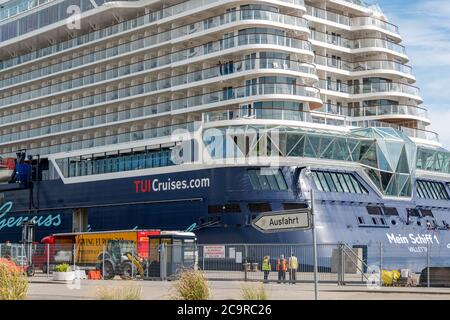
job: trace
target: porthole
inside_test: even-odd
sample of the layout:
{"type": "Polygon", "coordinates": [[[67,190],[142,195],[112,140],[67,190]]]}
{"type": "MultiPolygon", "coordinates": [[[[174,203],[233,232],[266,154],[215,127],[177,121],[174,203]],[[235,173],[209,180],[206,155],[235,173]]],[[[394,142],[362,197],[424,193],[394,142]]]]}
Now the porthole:
{"type": "Polygon", "coordinates": [[[391,220],[391,224],[395,226],[397,223],[397,221],[395,220],[391,220]]]}
{"type": "Polygon", "coordinates": [[[417,225],[419,226],[423,226],[422,225],[421,221],[417,221],[417,225]]]}

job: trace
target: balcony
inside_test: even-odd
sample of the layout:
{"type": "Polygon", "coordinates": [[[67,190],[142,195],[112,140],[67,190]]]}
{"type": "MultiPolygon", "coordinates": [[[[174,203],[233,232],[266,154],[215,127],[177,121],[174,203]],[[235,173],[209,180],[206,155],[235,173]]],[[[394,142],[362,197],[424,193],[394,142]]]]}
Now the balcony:
{"type": "Polygon", "coordinates": [[[33,139],[50,134],[64,133],[71,130],[85,129],[91,127],[117,123],[132,120],[138,120],[148,117],[154,117],[158,115],[179,110],[200,107],[206,108],[211,104],[225,104],[239,103],[235,100],[256,96],[279,95],[286,95],[295,96],[295,99],[306,101],[311,100],[317,103],[321,103],[318,89],[311,87],[281,83],[276,83],[272,84],[262,84],[226,89],[209,93],[172,100],[156,104],[143,106],[115,112],[111,112],[97,116],[84,118],[77,120],[63,122],[47,126],[6,134],[0,136],[0,143],[15,142],[19,140],[33,139]]]}
{"type": "Polygon", "coordinates": [[[193,36],[201,32],[240,21],[247,21],[260,20],[279,23],[302,28],[309,32],[307,21],[302,18],[272,12],[264,10],[244,10],[227,13],[217,16],[192,24],[176,28],[127,43],[122,44],[116,47],[112,47],[105,50],[97,50],[95,53],[87,54],[76,59],[69,60],[59,63],[52,64],[43,68],[37,69],[29,72],[25,72],[18,75],[0,80],[0,89],[17,84],[22,85],[26,81],[35,80],[59,72],[63,72],[81,66],[86,63],[101,62],[107,57],[111,57],[151,46],[159,45],[189,35],[193,36]]]}
{"type": "Polygon", "coordinates": [[[321,79],[319,82],[319,88],[323,90],[328,90],[352,95],[361,94],[393,93],[395,94],[397,93],[410,95],[415,97],[415,99],[421,100],[420,95],[420,90],[418,87],[402,83],[393,82],[383,83],[374,83],[359,85],[348,85],[343,83],[325,80],[321,79]]]}
{"type": "Polygon", "coordinates": [[[311,40],[315,40],[321,42],[337,46],[344,48],[353,50],[373,48],[381,48],[389,50],[402,55],[406,55],[405,47],[394,42],[383,39],[375,38],[368,38],[358,39],[352,40],[338,36],[328,34],[312,30],[311,33],[311,40]]]}
{"type": "Polygon", "coordinates": [[[235,120],[241,120],[248,121],[251,119],[258,119],[281,120],[294,121],[335,126],[361,128],[378,127],[393,128],[402,131],[410,137],[422,139],[436,142],[440,141],[437,133],[430,131],[412,128],[403,127],[398,125],[374,120],[364,120],[358,121],[345,116],[337,115],[325,112],[311,111],[298,111],[282,109],[270,108],[268,109],[253,109],[250,114],[248,109],[236,109],[216,110],[203,113],[203,122],[208,123],[235,120]]]}
{"type": "MultiPolygon", "coordinates": [[[[309,54],[312,56],[311,46],[308,41],[267,33],[254,33],[230,37],[223,40],[212,42],[195,47],[175,52],[137,63],[138,69],[149,70],[169,65],[176,62],[186,61],[198,57],[203,57],[208,55],[214,53],[242,46],[253,45],[273,45],[297,49],[309,54]]],[[[53,92],[47,87],[38,92],[34,90],[7,97],[0,99],[0,104],[4,109],[18,103],[23,104],[28,100],[39,98],[48,98],[53,92]]],[[[83,57],[75,59],[79,64],[95,62],[94,56],[98,53],[90,55],[89,61],[84,61],[83,57]]],[[[105,50],[103,54],[105,58],[109,57],[108,52],[118,54],[118,51],[115,52],[110,49],[105,50]]],[[[66,65],[66,69],[71,69],[70,59],[60,65],[66,65]]],[[[56,84],[55,92],[58,91],[60,84],[56,84]]],[[[144,44],[141,38],[140,43],[144,44]]],[[[128,52],[131,50],[124,50],[123,51],[128,52]]]]}
{"type": "MultiPolygon", "coordinates": [[[[4,115],[0,117],[0,124],[13,124],[14,122],[27,120],[27,119],[51,115],[52,113],[68,111],[87,107],[91,105],[97,105],[105,102],[117,100],[126,97],[132,97],[133,95],[154,94],[163,90],[172,88],[176,91],[176,87],[201,81],[234,75],[239,76],[240,72],[251,71],[283,70],[291,72],[297,72],[310,75],[314,79],[316,78],[314,66],[309,64],[290,60],[269,58],[260,58],[262,59],[245,60],[237,61],[193,72],[183,74],[176,76],[143,83],[141,84],[118,90],[114,90],[99,94],[71,100],[61,103],[57,103],[46,107],[34,109],[8,115],[4,115]]],[[[95,83],[102,80],[100,78],[88,76],[95,83]]],[[[115,70],[108,70],[109,73],[115,70]]]]}
{"type": "MultiPolygon", "coordinates": [[[[36,50],[26,54],[0,61],[0,69],[12,67],[31,60],[36,59],[72,48],[116,34],[140,27],[170,17],[187,12],[193,9],[214,4],[222,5],[221,0],[189,0],[175,5],[169,6],[163,9],[159,10],[131,19],[120,22],[96,31],[91,32],[65,41],[62,41],[54,45],[36,50]]],[[[304,7],[304,0],[279,0],[282,2],[304,7]]],[[[96,0],[98,6],[106,0],[96,0]]],[[[29,27],[24,33],[32,31],[29,27]]]]}
{"type": "Polygon", "coordinates": [[[339,106],[326,103],[320,108],[314,110],[317,111],[333,114],[345,116],[355,118],[359,117],[388,116],[392,115],[397,116],[410,116],[419,117],[424,119],[428,119],[428,114],[427,109],[419,106],[405,105],[384,105],[368,106],[354,107],[350,108],[346,106],[339,106]]]}
{"type": "Polygon", "coordinates": [[[414,77],[412,73],[412,67],[395,61],[389,60],[372,60],[357,62],[350,62],[345,60],[335,59],[334,58],[316,55],[314,61],[316,65],[320,65],[328,67],[335,68],[350,72],[358,72],[383,70],[387,70],[399,72],[403,73],[411,78],[414,77]]]}
{"type": "Polygon", "coordinates": [[[378,19],[373,17],[355,17],[351,18],[347,16],[328,11],[320,8],[310,6],[306,6],[307,12],[308,15],[335,23],[340,24],[347,27],[359,27],[363,28],[371,26],[374,26],[395,34],[399,36],[399,28],[395,25],[383,20],[378,19]]]}

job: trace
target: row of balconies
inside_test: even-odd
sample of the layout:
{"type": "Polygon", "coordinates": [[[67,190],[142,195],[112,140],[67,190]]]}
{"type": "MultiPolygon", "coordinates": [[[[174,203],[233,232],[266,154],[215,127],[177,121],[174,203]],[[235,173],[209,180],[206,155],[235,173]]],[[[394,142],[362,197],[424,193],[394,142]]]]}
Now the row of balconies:
{"type": "Polygon", "coordinates": [[[349,117],[361,117],[388,116],[396,115],[403,116],[410,116],[419,117],[424,119],[428,119],[428,114],[427,109],[419,106],[405,105],[401,105],[395,104],[383,105],[350,107],[339,105],[335,105],[326,103],[320,108],[314,110],[317,111],[349,117]]]}
{"type": "MultiPolygon", "coordinates": [[[[182,109],[193,109],[215,107],[232,103],[236,100],[248,97],[257,96],[261,99],[266,95],[283,95],[300,96],[300,99],[317,98],[317,94],[312,87],[297,86],[289,84],[259,84],[250,86],[229,89],[160,103],[152,105],[142,106],[124,110],[119,110],[75,120],[58,123],[28,130],[22,127],[20,131],[0,136],[0,143],[15,142],[26,139],[52,134],[65,133],[71,130],[86,129],[90,127],[132,120],[135,121],[143,118],[154,117],[160,115],[167,116],[171,112],[182,109]]],[[[339,107],[334,110],[329,104],[321,109],[317,109],[313,112],[301,112],[289,110],[282,110],[270,109],[260,115],[262,116],[270,114],[276,117],[272,119],[314,122],[337,126],[350,126],[355,120],[341,115],[346,114],[355,117],[377,115],[390,115],[394,114],[407,115],[417,115],[422,112],[426,114],[426,110],[412,106],[386,106],[351,108],[345,108],[339,107]],[[323,109],[327,112],[319,112],[323,109]]],[[[256,112],[246,116],[258,117],[257,109],[256,112]]],[[[208,114],[218,114],[213,111],[208,114]]]]}
{"type": "Polygon", "coordinates": [[[316,41],[325,43],[353,50],[359,49],[376,48],[381,48],[389,50],[402,55],[406,55],[405,47],[394,42],[383,39],[375,38],[349,39],[313,30],[311,32],[311,40],[316,40],[316,41]]]}
{"type": "Polygon", "coordinates": [[[193,36],[203,31],[241,21],[258,20],[262,20],[270,22],[274,22],[298,28],[304,28],[305,33],[310,31],[307,26],[307,21],[302,18],[271,12],[264,10],[245,10],[231,12],[203,20],[197,23],[183,26],[135,40],[102,50],[96,50],[95,53],[89,53],[79,57],[54,64],[0,80],[0,87],[6,87],[18,84],[22,86],[25,81],[36,80],[60,72],[67,72],[68,70],[83,66],[83,64],[107,62],[111,63],[111,57],[129,53],[133,51],[166,43],[172,45],[171,40],[178,39],[188,35],[193,36]]]}
{"type": "MultiPolygon", "coordinates": [[[[145,139],[168,138],[176,131],[182,130],[190,132],[198,130],[200,123],[195,121],[191,122],[179,123],[157,127],[140,129],[142,125],[134,125],[126,130],[121,128],[108,127],[108,130],[104,131],[97,130],[93,132],[86,132],[81,134],[71,133],[71,136],[66,136],[62,138],[29,143],[21,143],[20,148],[26,148],[30,153],[44,155],[62,152],[67,152],[75,150],[140,141],[145,139]]],[[[371,127],[390,127],[402,131],[410,137],[433,141],[439,141],[437,134],[433,132],[419,129],[402,127],[396,125],[383,122],[368,120],[357,121],[318,112],[297,111],[289,110],[261,110],[250,115],[240,109],[228,109],[203,113],[201,118],[203,123],[221,122],[222,126],[224,121],[228,121],[232,120],[234,125],[236,120],[248,121],[250,119],[281,120],[288,120],[336,126],[349,126],[350,128],[371,127]]],[[[2,148],[2,154],[6,156],[14,153],[17,149],[13,146],[2,148]]]]}
{"type": "MultiPolygon", "coordinates": [[[[29,61],[37,59],[73,48],[79,47],[83,45],[95,42],[104,38],[123,33],[133,31],[138,28],[143,27],[153,23],[164,19],[164,22],[167,22],[167,18],[174,17],[174,19],[182,19],[183,14],[189,15],[190,11],[204,7],[209,7],[215,4],[222,6],[225,4],[224,1],[216,0],[190,0],[177,4],[168,6],[163,9],[152,12],[135,18],[120,22],[104,28],[62,42],[21,55],[8,59],[4,60],[0,62],[0,69],[4,69],[13,67],[29,61]]],[[[279,1],[303,7],[305,2],[302,0],[281,0],[279,1]]],[[[234,1],[228,1],[231,3],[234,1]]]]}
{"type": "Polygon", "coordinates": [[[362,27],[373,26],[390,32],[399,35],[399,28],[395,25],[383,20],[378,19],[374,17],[353,17],[353,18],[326,10],[319,8],[307,5],[306,7],[308,15],[335,23],[340,24],[347,27],[362,27]]]}
{"type": "MultiPolygon", "coordinates": [[[[151,69],[167,66],[174,63],[188,60],[200,57],[205,57],[206,55],[238,47],[252,45],[272,45],[300,50],[303,53],[313,56],[310,43],[308,41],[267,33],[255,33],[236,36],[195,47],[174,52],[144,61],[144,66],[151,69]]],[[[36,98],[45,99],[49,98],[53,93],[49,86],[42,89],[36,89],[41,91],[37,93],[34,90],[6,97],[0,99],[0,104],[4,107],[9,107],[15,104],[24,104],[36,98]]],[[[59,93],[61,84],[56,84],[54,91],[59,93]]]]}
{"type": "MultiPolygon", "coordinates": [[[[5,104],[9,104],[13,101],[20,101],[37,98],[44,95],[48,95],[99,82],[104,81],[147,70],[161,67],[162,65],[160,58],[153,58],[122,66],[117,68],[113,68],[108,70],[87,75],[83,77],[65,81],[38,89],[30,90],[20,94],[8,97],[5,104]]],[[[316,63],[334,67],[338,67],[350,71],[365,71],[369,70],[382,69],[398,71],[406,74],[411,75],[411,67],[402,64],[394,61],[367,61],[351,63],[333,60],[333,59],[317,55],[315,59],[316,63]]],[[[242,36],[238,36],[238,42],[242,44],[242,36]]],[[[227,46],[230,45],[229,38],[225,41],[227,46]]],[[[253,41],[244,41],[245,44],[253,41]]],[[[171,64],[169,61],[163,65],[171,64]]],[[[5,102],[5,100],[0,100],[0,102],[5,102]]],[[[225,49],[222,45],[221,50],[225,49]]],[[[47,70],[52,69],[48,66],[47,70]]],[[[231,44],[232,47],[236,44],[231,44]]]]}
{"type": "MultiPolygon", "coordinates": [[[[210,79],[222,77],[247,71],[257,70],[262,71],[269,69],[282,70],[303,73],[303,76],[310,74],[314,82],[314,67],[311,65],[283,59],[259,59],[239,61],[179,75],[143,83],[126,88],[119,89],[60,103],[12,114],[4,113],[0,119],[0,124],[14,125],[16,122],[43,116],[47,117],[52,114],[93,106],[108,102],[112,102],[137,95],[161,93],[166,89],[174,88],[176,92],[175,87],[210,79]]],[[[318,85],[322,89],[335,91],[350,94],[368,94],[388,92],[396,94],[403,93],[414,95],[419,99],[420,92],[418,88],[410,85],[399,83],[388,83],[364,85],[356,85],[350,86],[344,83],[321,80],[318,85]]]]}
{"type": "Polygon", "coordinates": [[[410,137],[439,142],[439,137],[437,133],[430,131],[414,128],[403,127],[395,124],[374,120],[358,120],[353,118],[316,111],[304,111],[270,108],[268,109],[253,109],[250,114],[247,109],[236,109],[216,110],[203,113],[202,118],[204,123],[218,122],[234,120],[265,119],[271,120],[296,121],[350,128],[383,127],[390,127],[402,131],[410,137]]]}
{"type": "Polygon", "coordinates": [[[375,83],[355,85],[348,85],[344,83],[320,79],[319,84],[319,88],[325,90],[338,92],[353,95],[357,94],[359,95],[364,94],[383,93],[387,92],[397,94],[405,94],[415,96],[418,101],[423,101],[420,97],[420,90],[418,87],[407,84],[395,82],[379,83],[375,83]]]}
{"type": "MultiPolygon", "coordinates": [[[[113,103],[124,98],[139,96],[145,94],[153,94],[176,91],[176,87],[212,79],[219,81],[224,80],[217,78],[222,78],[228,75],[234,75],[238,76],[244,72],[255,71],[280,70],[300,73],[302,77],[310,76],[312,81],[317,81],[314,66],[309,64],[290,60],[270,58],[257,58],[249,60],[242,60],[215,66],[178,75],[155,80],[151,80],[124,88],[109,90],[104,92],[51,104],[44,107],[27,110],[11,114],[6,109],[0,118],[0,125],[5,124],[13,124],[16,122],[43,116],[47,117],[55,113],[73,110],[106,103],[108,102],[113,103]]],[[[99,83],[100,79],[94,77],[94,83],[99,83]]],[[[224,86],[221,82],[219,86],[224,86]]]]}
{"type": "MultiPolygon", "coordinates": [[[[318,89],[311,87],[292,84],[280,83],[262,84],[246,86],[234,88],[227,88],[222,90],[171,100],[149,105],[137,107],[115,112],[107,115],[105,114],[93,117],[60,123],[27,130],[23,128],[19,131],[13,133],[5,134],[0,136],[0,143],[14,142],[23,139],[35,138],[39,136],[55,133],[64,132],[70,130],[83,128],[87,126],[103,125],[112,122],[127,120],[143,117],[156,116],[167,116],[174,112],[182,114],[181,110],[190,109],[207,108],[212,106],[225,105],[232,103],[238,103],[239,100],[246,101],[255,96],[271,96],[276,95],[289,96],[293,99],[299,99],[303,101],[310,101],[319,105],[321,102],[318,89]]],[[[108,102],[115,99],[107,99],[108,102]]]]}
{"type": "Polygon", "coordinates": [[[415,79],[412,73],[412,68],[409,66],[393,60],[371,60],[355,62],[352,62],[327,56],[324,56],[316,54],[314,58],[314,62],[318,67],[323,66],[338,69],[349,72],[379,71],[386,70],[398,72],[403,73],[403,76],[407,77],[410,79],[415,79]]]}

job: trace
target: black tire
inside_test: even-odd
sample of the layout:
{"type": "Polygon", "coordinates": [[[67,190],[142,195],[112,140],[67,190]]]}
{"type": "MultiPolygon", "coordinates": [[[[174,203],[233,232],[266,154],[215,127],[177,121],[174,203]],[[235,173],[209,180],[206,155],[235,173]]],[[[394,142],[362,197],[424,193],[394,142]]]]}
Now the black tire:
{"type": "Polygon", "coordinates": [[[33,277],[35,274],[35,269],[33,265],[32,265],[28,267],[26,271],[26,275],[29,277],[33,277]]]}
{"type": "Polygon", "coordinates": [[[108,260],[104,261],[104,266],[99,265],[101,266],[100,271],[104,280],[110,280],[114,278],[115,274],[114,267],[112,262],[108,260]]]}
{"type": "Polygon", "coordinates": [[[121,269],[121,273],[120,277],[124,280],[129,280],[133,278],[133,266],[131,262],[132,261],[126,261],[122,263],[121,269]]]}

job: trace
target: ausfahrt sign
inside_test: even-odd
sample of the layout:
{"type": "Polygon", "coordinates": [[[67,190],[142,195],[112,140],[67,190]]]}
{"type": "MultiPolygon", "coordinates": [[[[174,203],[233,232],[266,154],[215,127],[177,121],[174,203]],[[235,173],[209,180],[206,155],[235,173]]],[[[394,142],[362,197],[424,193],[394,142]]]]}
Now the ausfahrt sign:
{"type": "Polygon", "coordinates": [[[311,229],[310,209],[299,209],[295,210],[276,212],[264,213],[255,218],[252,222],[253,227],[264,233],[290,231],[311,229]]]}

